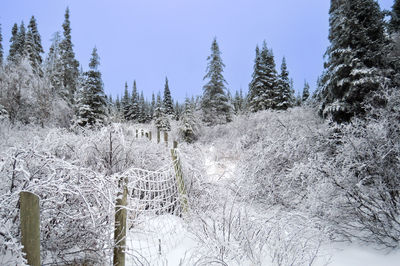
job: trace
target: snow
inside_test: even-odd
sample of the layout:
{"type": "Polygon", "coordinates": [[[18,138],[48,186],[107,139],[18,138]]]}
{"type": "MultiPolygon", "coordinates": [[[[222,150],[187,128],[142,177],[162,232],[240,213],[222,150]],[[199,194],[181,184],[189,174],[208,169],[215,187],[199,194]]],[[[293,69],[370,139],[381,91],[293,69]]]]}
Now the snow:
{"type": "MultiPolygon", "coordinates": [[[[349,244],[341,243],[339,244],[334,244],[326,249],[326,252],[331,255],[330,266],[392,266],[396,266],[400,264],[400,252],[396,252],[388,253],[383,251],[375,250],[369,247],[361,246],[356,245],[358,244],[349,244]]],[[[316,266],[323,265],[325,264],[317,261],[316,266]]]]}
{"type": "Polygon", "coordinates": [[[162,215],[158,216],[149,216],[141,219],[142,223],[133,227],[128,231],[127,236],[126,261],[127,265],[135,265],[138,258],[143,257],[142,259],[153,265],[179,265],[180,260],[185,258],[192,248],[193,248],[197,245],[188,231],[185,221],[179,217],[171,215],[162,215]]]}
{"type": "Polygon", "coordinates": [[[203,154],[204,154],[205,162],[206,174],[210,182],[217,182],[223,180],[228,180],[234,177],[234,175],[236,168],[236,162],[232,158],[226,157],[220,157],[218,151],[214,145],[212,145],[209,147],[204,149],[203,154]]]}

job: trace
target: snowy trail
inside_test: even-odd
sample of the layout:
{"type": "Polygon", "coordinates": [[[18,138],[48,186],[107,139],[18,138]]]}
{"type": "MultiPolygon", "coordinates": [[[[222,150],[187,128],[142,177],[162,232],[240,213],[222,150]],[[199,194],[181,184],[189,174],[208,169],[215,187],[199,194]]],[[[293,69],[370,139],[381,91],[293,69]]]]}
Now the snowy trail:
{"type": "Polygon", "coordinates": [[[216,149],[212,144],[210,147],[206,148],[203,154],[205,161],[206,173],[209,181],[213,182],[217,182],[223,180],[228,180],[234,178],[234,174],[236,169],[236,162],[230,158],[225,156],[221,156],[216,149]]]}

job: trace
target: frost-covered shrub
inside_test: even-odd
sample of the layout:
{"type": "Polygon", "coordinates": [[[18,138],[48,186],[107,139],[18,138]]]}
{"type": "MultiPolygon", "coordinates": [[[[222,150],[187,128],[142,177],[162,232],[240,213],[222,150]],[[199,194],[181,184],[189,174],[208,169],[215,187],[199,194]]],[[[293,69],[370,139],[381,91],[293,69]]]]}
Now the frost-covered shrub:
{"type": "Polygon", "coordinates": [[[326,154],[322,161],[314,160],[314,167],[309,167],[309,174],[323,176],[314,189],[323,189],[326,194],[318,196],[313,196],[321,202],[317,215],[322,218],[332,223],[339,234],[348,239],[356,239],[392,248],[398,248],[400,241],[400,117],[400,93],[396,90],[382,90],[380,94],[371,99],[372,103],[385,102],[385,107],[375,107],[367,103],[366,107],[369,111],[369,115],[363,119],[355,119],[349,124],[343,125],[338,128],[336,137],[330,139],[331,145],[336,147],[334,154],[326,154]]]}
{"type": "MultiPolygon", "coordinates": [[[[107,249],[110,245],[110,226],[112,219],[113,203],[109,200],[114,198],[114,181],[85,168],[75,166],[65,161],[59,159],[46,152],[36,150],[29,146],[24,149],[18,148],[11,148],[1,154],[2,164],[0,170],[0,179],[2,184],[0,194],[0,200],[2,204],[0,218],[5,227],[11,224],[1,235],[8,233],[9,237],[3,237],[0,241],[7,241],[20,242],[18,200],[20,191],[28,191],[38,195],[40,199],[41,221],[41,234],[42,256],[50,256],[52,261],[62,260],[68,260],[68,254],[74,258],[89,259],[100,262],[106,257],[107,249]]],[[[16,247],[10,252],[17,257],[21,255],[21,248],[16,247]]]]}
{"type": "Polygon", "coordinates": [[[141,168],[149,170],[157,170],[171,163],[170,153],[154,143],[150,143],[146,138],[135,139],[134,128],[128,125],[115,125],[97,130],[82,129],[78,132],[72,132],[65,129],[50,129],[16,123],[12,124],[8,121],[0,121],[0,202],[2,207],[0,211],[0,265],[23,265],[22,249],[20,242],[18,200],[20,191],[30,191],[39,196],[41,215],[41,253],[44,261],[50,263],[78,263],[84,261],[96,264],[109,264],[113,245],[114,204],[121,174],[131,167],[141,168]]]}
{"type": "Polygon", "coordinates": [[[209,210],[195,217],[192,230],[201,246],[192,254],[190,264],[201,263],[198,265],[313,265],[316,259],[321,257],[320,246],[324,242],[325,234],[317,227],[318,223],[301,214],[293,213],[287,213],[279,211],[264,213],[255,208],[239,202],[221,201],[222,206],[215,210],[209,210]]]}
{"type": "Polygon", "coordinates": [[[247,121],[243,126],[251,129],[240,138],[240,144],[242,156],[238,164],[238,172],[240,185],[242,188],[241,194],[250,200],[254,200],[268,204],[279,204],[286,207],[295,206],[304,196],[304,192],[306,187],[312,184],[313,180],[308,179],[306,175],[302,175],[290,174],[292,170],[297,168],[300,164],[306,164],[317,152],[323,148],[323,138],[321,137],[326,127],[315,114],[313,109],[303,108],[295,108],[287,112],[272,112],[268,111],[257,114],[247,121]]]}

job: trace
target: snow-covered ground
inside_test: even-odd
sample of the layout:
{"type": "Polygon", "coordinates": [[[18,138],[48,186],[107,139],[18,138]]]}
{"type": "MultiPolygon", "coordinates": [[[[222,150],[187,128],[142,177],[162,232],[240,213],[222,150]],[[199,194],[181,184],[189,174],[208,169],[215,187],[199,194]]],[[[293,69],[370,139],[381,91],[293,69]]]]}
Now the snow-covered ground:
{"type": "MultiPolygon", "coordinates": [[[[151,265],[184,265],[190,266],[193,261],[193,255],[198,247],[201,245],[187,228],[185,221],[177,217],[168,215],[159,217],[146,224],[144,231],[153,231],[145,236],[147,243],[152,243],[151,249],[153,250],[153,254],[148,254],[149,261],[151,265]],[[159,243],[162,243],[161,248],[163,251],[159,255],[159,243]]],[[[338,266],[395,266],[400,265],[400,252],[395,252],[389,253],[362,246],[355,244],[338,243],[327,246],[322,246],[321,251],[322,257],[316,260],[313,265],[321,266],[325,265],[338,266]]],[[[213,144],[205,146],[202,150],[206,171],[206,176],[209,182],[216,183],[230,180],[235,177],[235,173],[237,161],[235,158],[222,155],[213,144]]],[[[130,233],[128,237],[128,245],[129,249],[137,249],[141,244],[137,241],[135,242],[130,239],[138,237],[135,233],[130,233]]],[[[249,266],[255,265],[248,261],[243,261],[239,262],[227,262],[228,265],[249,266]]],[[[272,262],[270,257],[265,257],[261,263],[262,266],[269,266],[276,265],[272,262]]],[[[127,259],[127,265],[135,265],[129,259],[127,259]]]]}
{"type": "MultiPolygon", "coordinates": [[[[326,248],[325,252],[329,254],[331,257],[329,265],[334,266],[396,266],[400,265],[400,252],[395,252],[389,253],[382,251],[375,250],[369,247],[361,246],[354,244],[336,244],[326,248]]],[[[315,265],[324,265],[318,263],[315,265]]]]}
{"type": "Polygon", "coordinates": [[[204,148],[203,155],[205,159],[205,163],[206,173],[209,181],[216,182],[233,178],[236,168],[236,162],[231,158],[224,156],[220,156],[214,145],[209,145],[211,146],[204,148]]]}

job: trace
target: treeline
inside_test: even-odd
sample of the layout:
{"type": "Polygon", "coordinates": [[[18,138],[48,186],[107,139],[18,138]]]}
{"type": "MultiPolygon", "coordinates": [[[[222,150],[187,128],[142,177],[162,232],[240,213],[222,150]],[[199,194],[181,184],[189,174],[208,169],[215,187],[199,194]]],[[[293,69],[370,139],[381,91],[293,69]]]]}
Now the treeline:
{"type": "MultiPolygon", "coordinates": [[[[300,97],[294,97],[293,83],[289,78],[285,58],[283,59],[280,74],[275,70],[274,55],[264,42],[261,52],[257,46],[253,77],[247,94],[241,90],[232,95],[225,85],[227,84],[223,76],[224,66],[216,39],[213,40],[205,77],[206,83],[203,88],[203,96],[189,97],[183,104],[173,100],[166,77],[163,95],[153,93],[150,101],[145,98],[143,91],[139,93],[135,80],[130,90],[126,82],[123,96],[114,98],[104,95],[104,88],[99,69],[100,59],[95,46],[92,52],[88,70],[84,71],[75,56],[71,34],[70,12],[67,7],[65,14],[62,35],[57,31],[53,36],[51,46],[45,58],[37,23],[34,15],[26,28],[23,22],[12,27],[9,52],[5,61],[2,44],[2,36],[0,27],[0,80],[1,84],[0,99],[0,116],[9,118],[11,122],[36,123],[43,125],[54,125],[67,127],[76,125],[83,126],[100,126],[113,121],[120,122],[129,121],[139,123],[149,123],[153,121],[161,130],[170,130],[169,121],[173,119],[188,121],[188,117],[182,117],[189,113],[198,113],[202,120],[209,125],[231,122],[233,116],[249,111],[257,111],[270,108],[284,110],[302,101],[300,97]]],[[[308,83],[305,87],[304,101],[308,96],[308,83]]]]}
{"type": "MultiPolygon", "coordinates": [[[[69,10],[67,7],[63,26],[63,37],[58,32],[54,34],[47,57],[43,59],[43,49],[36,19],[33,15],[26,29],[23,21],[19,26],[15,23],[12,29],[9,53],[4,63],[2,46],[0,46],[0,82],[1,86],[0,97],[0,112],[2,117],[8,117],[12,123],[18,121],[25,123],[38,123],[42,125],[70,126],[72,124],[77,124],[82,126],[89,125],[102,124],[106,121],[107,113],[107,98],[104,94],[103,85],[98,67],[100,63],[96,48],[93,49],[88,71],[79,70],[80,63],[75,59],[71,37],[71,31],[69,15],[69,10]]],[[[2,40],[0,30],[0,41],[2,40]]]]}
{"type": "MultiPolygon", "coordinates": [[[[95,47],[92,53],[88,71],[84,71],[75,57],[71,35],[69,12],[67,8],[63,25],[63,34],[55,33],[47,57],[43,59],[43,50],[36,20],[32,17],[27,27],[23,24],[13,26],[9,52],[5,61],[2,45],[2,37],[0,28],[0,80],[1,84],[0,99],[0,115],[9,118],[12,122],[19,121],[26,123],[53,124],[63,126],[77,125],[82,126],[102,125],[111,121],[130,121],[140,123],[154,122],[161,130],[169,130],[169,120],[182,120],[185,113],[196,113],[205,124],[210,125],[226,123],[232,121],[234,115],[246,112],[256,112],[269,109],[284,110],[310,100],[310,85],[305,81],[302,95],[296,97],[285,59],[283,57],[279,73],[276,69],[275,59],[272,51],[264,42],[261,48],[256,47],[252,78],[247,93],[236,91],[234,97],[230,92],[223,74],[224,68],[220,50],[216,39],[213,40],[205,76],[202,96],[193,97],[182,103],[173,100],[166,77],[163,95],[153,93],[151,100],[145,99],[143,91],[139,93],[135,80],[130,90],[126,82],[124,96],[114,99],[105,95],[99,67],[100,58],[95,47]]],[[[317,88],[312,98],[313,103],[319,106],[319,114],[324,117],[331,117],[338,122],[349,121],[352,117],[366,114],[362,103],[380,89],[383,83],[390,88],[400,85],[399,38],[400,3],[396,0],[391,12],[384,12],[380,10],[378,3],[372,0],[360,0],[349,2],[338,0],[331,0],[329,39],[331,43],[326,52],[325,71],[319,79],[317,88]],[[391,19],[385,20],[385,15],[389,15],[391,19]]]]}

